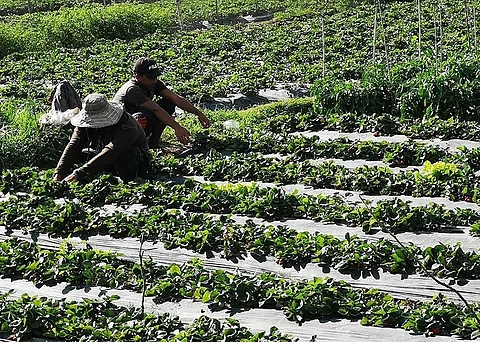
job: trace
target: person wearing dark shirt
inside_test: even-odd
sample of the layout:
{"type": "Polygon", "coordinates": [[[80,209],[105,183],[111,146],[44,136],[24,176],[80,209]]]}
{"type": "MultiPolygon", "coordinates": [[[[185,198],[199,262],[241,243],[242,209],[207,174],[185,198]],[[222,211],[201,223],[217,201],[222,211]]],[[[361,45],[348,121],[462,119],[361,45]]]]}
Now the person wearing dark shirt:
{"type": "Polygon", "coordinates": [[[113,170],[125,182],[133,180],[145,171],[149,163],[149,157],[148,146],[145,133],[138,121],[125,111],[122,104],[108,101],[105,95],[93,93],[85,97],[82,110],[70,120],[71,124],[76,127],[58,163],[53,178],[57,181],[82,181],[102,171],[113,170]],[[93,153],[86,154],[85,151],[92,151],[93,153]],[[76,167],[79,163],[84,165],[76,167]],[[87,154],[91,157],[89,160],[87,154]]]}
{"type": "Polygon", "coordinates": [[[166,86],[158,77],[160,73],[159,69],[155,61],[149,58],[142,57],[136,61],[133,72],[135,76],[128,81],[119,89],[114,97],[114,101],[123,103],[126,111],[134,116],[140,123],[144,129],[147,136],[150,148],[158,148],[161,135],[167,125],[173,128],[177,137],[181,143],[186,144],[191,143],[190,133],[173,118],[176,106],[197,116],[202,126],[207,129],[210,125],[210,120],[198,109],[187,100],[166,87],[166,86]],[[162,97],[159,101],[153,101],[156,96],[162,97]]]}

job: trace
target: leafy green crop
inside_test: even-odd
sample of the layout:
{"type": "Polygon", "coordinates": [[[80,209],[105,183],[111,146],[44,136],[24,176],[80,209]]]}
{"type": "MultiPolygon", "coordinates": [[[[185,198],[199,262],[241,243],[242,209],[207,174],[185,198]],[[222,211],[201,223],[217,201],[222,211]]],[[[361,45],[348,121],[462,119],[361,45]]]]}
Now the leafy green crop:
{"type": "MultiPolygon", "coordinates": [[[[140,273],[140,265],[122,261],[114,254],[87,249],[82,251],[74,250],[68,243],[57,253],[40,249],[34,245],[11,240],[2,243],[2,250],[18,257],[12,262],[7,256],[0,259],[4,265],[16,264],[15,269],[10,268],[11,275],[23,272],[27,278],[34,276],[39,284],[44,284],[53,273],[58,281],[64,281],[72,285],[86,284],[111,285],[125,269],[128,280],[121,279],[122,284],[148,283],[145,295],[154,297],[156,302],[182,298],[201,301],[219,309],[230,308],[248,308],[257,307],[283,310],[288,319],[299,322],[326,317],[360,318],[362,324],[401,327],[418,332],[434,332],[431,327],[439,327],[442,335],[458,334],[465,337],[478,327],[461,306],[447,301],[445,297],[439,295],[429,302],[423,302],[394,299],[390,295],[373,290],[352,288],[347,282],[318,278],[301,281],[292,281],[267,273],[251,276],[229,273],[223,270],[207,271],[196,258],[183,265],[155,266],[149,262],[145,263],[140,273]],[[61,261],[60,265],[47,274],[42,269],[61,261]],[[436,317],[434,326],[421,324],[430,321],[432,316],[436,317]],[[79,263],[88,267],[79,269],[79,263]],[[140,274],[147,276],[139,279],[140,274]],[[456,319],[444,319],[452,316],[456,319]],[[40,253],[39,259],[35,254],[40,253]]],[[[109,331],[84,329],[76,330],[76,321],[81,318],[83,324],[97,319],[115,325],[109,321],[122,318],[121,322],[154,319],[154,315],[134,314],[135,310],[121,316],[122,310],[111,305],[112,299],[102,302],[85,300],[83,304],[68,305],[64,314],[61,306],[57,308],[55,316],[59,321],[47,320],[51,304],[60,302],[46,301],[47,308],[42,306],[43,300],[34,300],[30,305],[30,298],[25,295],[13,304],[3,299],[0,311],[5,317],[0,329],[23,336],[28,333],[37,336],[54,336],[61,331],[64,337],[79,334],[97,337],[104,334],[112,339],[118,336],[109,331]],[[101,315],[91,311],[86,317],[83,311],[84,304],[102,308],[101,315]],[[24,311],[23,324],[15,324],[16,315],[24,311]],[[58,323],[75,329],[59,329],[58,323]],[[20,303],[23,311],[18,312],[20,303]]],[[[191,333],[200,334],[207,333],[194,323],[191,333]]],[[[214,323],[215,329],[206,329],[214,334],[222,328],[214,323]]],[[[133,333],[128,330],[115,332],[119,334],[133,333]]],[[[275,329],[270,332],[277,337],[275,329]]]]}
{"type": "Polygon", "coordinates": [[[9,334],[12,339],[23,340],[37,337],[67,341],[151,341],[172,342],[182,340],[220,340],[234,342],[240,338],[244,341],[254,342],[260,340],[265,341],[294,342],[289,336],[281,334],[276,327],[272,327],[269,332],[260,332],[254,333],[245,328],[240,326],[239,322],[230,318],[223,323],[203,315],[196,319],[189,325],[182,324],[179,319],[166,313],[161,315],[146,314],[137,308],[128,308],[119,306],[114,303],[120,297],[112,296],[96,300],[85,299],[81,301],[53,300],[42,297],[32,297],[26,294],[15,300],[9,299],[10,293],[1,294],[0,319],[1,323],[0,332],[9,334]]]}

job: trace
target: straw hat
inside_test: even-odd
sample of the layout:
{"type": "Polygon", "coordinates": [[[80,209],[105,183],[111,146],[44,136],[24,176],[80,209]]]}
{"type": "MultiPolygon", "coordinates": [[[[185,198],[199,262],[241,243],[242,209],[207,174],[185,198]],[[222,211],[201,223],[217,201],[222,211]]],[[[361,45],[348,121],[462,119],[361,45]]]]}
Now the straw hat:
{"type": "Polygon", "coordinates": [[[71,119],[71,124],[77,127],[100,128],[116,124],[120,119],[123,114],[124,109],[122,104],[112,101],[108,101],[105,95],[96,93],[92,93],[85,97],[83,107],[81,111],[71,119]]]}

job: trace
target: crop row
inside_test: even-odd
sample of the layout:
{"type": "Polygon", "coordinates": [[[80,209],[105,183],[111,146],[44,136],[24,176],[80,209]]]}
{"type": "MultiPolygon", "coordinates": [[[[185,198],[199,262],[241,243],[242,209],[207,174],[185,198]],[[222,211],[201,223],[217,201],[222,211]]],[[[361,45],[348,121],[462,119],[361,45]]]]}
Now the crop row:
{"type": "Polygon", "coordinates": [[[428,63],[416,64],[411,62],[397,65],[390,70],[380,69],[374,67],[367,71],[361,80],[346,80],[335,78],[325,78],[317,83],[313,92],[317,97],[317,107],[319,114],[330,111],[339,112],[349,112],[361,114],[380,114],[387,113],[400,117],[426,118],[436,116],[445,119],[453,117],[465,120],[478,120],[477,113],[480,106],[479,98],[480,90],[480,83],[477,76],[478,61],[474,58],[470,60],[458,58],[457,60],[430,66],[428,63]]]}
{"type": "Polygon", "coordinates": [[[422,166],[427,160],[433,163],[440,161],[467,164],[474,170],[478,164],[475,160],[480,153],[480,149],[462,149],[455,153],[451,153],[444,147],[423,142],[410,141],[398,142],[376,141],[362,141],[345,137],[325,140],[316,135],[310,137],[303,135],[280,134],[254,130],[245,130],[215,132],[211,130],[195,136],[195,150],[200,153],[206,150],[214,149],[218,151],[229,151],[241,153],[249,153],[253,152],[270,154],[277,153],[290,156],[300,160],[323,158],[331,158],[347,160],[357,159],[382,161],[402,166],[422,166]]]}
{"type": "Polygon", "coordinates": [[[282,310],[287,318],[298,323],[321,317],[338,317],[361,319],[361,324],[388,327],[399,327],[419,333],[428,332],[435,334],[456,334],[467,338],[476,329],[477,323],[469,310],[446,300],[445,296],[439,295],[427,302],[394,299],[389,295],[374,289],[354,289],[347,282],[328,279],[316,278],[312,280],[293,281],[268,273],[264,273],[253,276],[229,273],[222,270],[207,271],[201,264],[200,260],[194,259],[184,265],[157,266],[149,261],[139,264],[123,261],[115,254],[91,249],[79,250],[66,242],[58,252],[42,249],[32,243],[9,240],[1,243],[1,251],[4,258],[2,264],[7,266],[8,276],[20,276],[39,285],[62,281],[73,286],[87,284],[121,288],[141,292],[148,296],[153,296],[156,303],[177,299],[193,299],[207,303],[219,309],[234,308],[264,308],[282,310]],[[9,261],[9,254],[15,262],[9,261]]]}
{"type": "MultiPolygon", "coordinates": [[[[357,57],[361,54],[384,61],[407,50],[410,56],[415,55],[418,48],[417,44],[411,44],[412,34],[419,24],[415,4],[410,2],[389,2],[384,4],[382,20],[385,29],[374,32],[374,21],[379,19],[375,4],[364,2],[343,6],[342,1],[328,2],[320,4],[313,1],[287,1],[269,0],[261,3],[255,0],[229,2],[227,6],[219,2],[202,3],[198,1],[183,1],[182,12],[187,24],[203,20],[223,18],[255,12],[273,11],[281,9],[291,13],[302,13],[308,12],[324,19],[327,46],[342,47],[344,51],[355,50],[357,57]],[[378,45],[376,55],[372,57],[374,44],[378,45]],[[399,21],[400,16],[403,20],[399,21]]],[[[152,32],[147,17],[138,14],[148,10],[154,12],[159,8],[165,8],[164,14],[158,20],[158,29],[168,29],[178,20],[175,3],[164,1],[148,4],[116,4],[109,6],[94,6],[85,4],[81,7],[64,8],[52,13],[38,13],[18,17],[7,23],[12,25],[9,29],[21,29],[27,38],[36,31],[54,32],[68,29],[68,25],[51,25],[50,22],[64,23],[70,18],[75,18],[80,22],[71,24],[87,37],[92,36],[98,26],[92,12],[84,9],[96,8],[96,12],[102,13],[112,30],[110,34],[115,37],[122,37],[122,20],[128,21],[134,17],[138,18],[137,27],[142,28],[136,33],[131,32],[138,37],[152,32]],[[113,10],[117,15],[110,19],[107,14],[113,10]]],[[[445,58],[449,49],[466,51],[473,46],[474,33],[467,18],[457,13],[465,10],[467,17],[474,6],[445,0],[441,11],[443,22],[436,23],[438,12],[437,3],[423,3],[423,14],[421,23],[423,27],[422,42],[424,48],[431,51],[435,50],[435,39],[441,48],[445,58]],[[440,44],[435,36],[436,24],[442,25],[442,35],[440,44]]],[[[87,43],[76,39],[77,35],[64,42],[53,40],[51,45],[64,44],[84,47],[87,43]]],[[[332,59],[338,58],[342,52],[338,50],[332,55],[332,59]]],[[[102,37],[110,40],[112,36],[102,37]]]]}
{"type": "Polygon", "coordinates": [[[173,176],[203,176],[206,180],[223,181],[248,181],[284,184],[301,184],[311,186],[315,188],[325,188],[360,192],[371,195],[406,195],[418,197],[446,197],[454,201],[463,200],[476,203],[480,188],[477,182],[474,171],[467,166],[457,166],[452,163],[439,162],[431,164],[428,160],[420,170],[401,170],[397,172],[386,166],[361,166],[351,169],[331,161],[316,163],[309,160],[301,161],[294,157],[281,158],[269,157],[256,153],[248,153],[244,154],[234,153],[230,157],[212,150],[204,155],[179,159],[172,157],[161,158],[154,161],[154,172],[159,173],[163,172],[173,176]]]}
{"type": "MultiPolygon", "coordinates": [[[[97,204],[111,203],[122,204],[130,204],[139,203],[160,206],[170,209],[181,209],[193,212],[227,214],[241,214],[269,219],[296,218],[307,218],[319,221],[336,223],[362,227],[364,231],[373,232],[384,224],[394,232],[409,231],[434,231],[453,226],[466,226],[474,224],[480,219],[478,212],[470,209],[460,209],[450,210],[441,205],[431,203],[426,206],[413,207],[409,203],[399,199],[383,200],[374,205],[366,206],[360,203],[350,203],[343,197],[336,195],[331,196],[299,194],[298,192],[288,193],[279,188],[237,184],[222,185],[197,183],[188,179],[182,185],[155,181],[114,185],[115,179],[108,175],[102,176],[85,185],[53,182],[50,178],[51,172],[33,178],[23,179],[4,172],[0,190],[4,192],[25,191],[36,195],[69,199],[76,198],[84,203],[97,204]]],[[[16,210],[14,205],[9,210],[16,210]]]]}
{"type": "MultiPolygon", "coordinates": [[[[311,6],[314,1],[295,1],[287,0],[285,1],[271,0],[259,2],[254,0],[229,0],[228,2],[212,0],[201,1],[197,0],[181,0],[179,2],[183,23],[188,25],[195,21],[206,20],[219,20],[229,18],[243,14],[259,14],[269,11],[276,11],[290,9],[300,9],[311,6]]],[[[14,15],[20,15],[28,13],[35,13],[38,17],[46,14],[40,12],[58,11],[67,9],[76,10],[82,7],[94,4],[99,4],[104,6],[125,3],[138,5],[155,2],[158,5],[168,9],[172,20],[178,20],[177,6],[174,2],[166,0],[136,0],[134,1],[128,0],[35,0],[16,2],[13,0],[0,0],[0,15],[7,15],[11,18],[14,15]],[[30,9],[28,5],[30,2],[30,9]]],[[[335,6],[341,6],[341,1],[335,1],[335,6]]]]}
{"type": "MultiPolygon", "coordinates": [[[[258,120],[253,123],[259,127],[258,132],[266,131],[281,134],[288,132],[311,131],[325,130],[345,132],[372,133],[379,135],[389,135],[402,134],[410,138],[427,139],[435,138],[445,140],[453,139],[480,140],[480,125],[478,121],[461,119],[457,117],[451,117],[447,119],[443,119],[438,116],[425,116],[420,118],[406,117],[401,117],[387,113],[374,113],[366,114],[328,110],[321,111],[312,104],[310,99],[299,99],[280,103],[269,104],[259,108],[246,111],[242,118],[246,115],[252,115],[258,120]]],[[[253,127],[252,122],[248,124],[253,127]]]]}
{"type": "Polygon", "coordinates": [[[50,11],[57,10],[62,7],[69,7],[82,6],[91,3],[111,3],[111,0],[73,0],[69,1],[53,0],[29,0],[25,1],[5,0],[0,0],[0,15],[5,16],[19,15],[27,13],[50,11]]]}
{"type": "Polygon", "coordinates": [[[229,2],[228,6],[215,6],[216,2],[205,3],[198,1],[191,1],[183,2],[181,17],[178,17],[178,9],[173,1],[159,1],[139,3],[131,3],[125,2],[103,6],[94,0],[77,7],[62,7],[52,12],[39,12],[25,15],[4,17],[0,24],[1,50],[1,57],[14,53],[48,50],[49,48],[82,47],[93,43],[100,39],[112,40],[118,38],[125,40],[142,37],[148,34],[171,32],[182,25],[192,28],[193,24],[209,19],[220,20],[254,12],[277,11],[289,5],[296,9],[302,9],[309,4],[309,0],[298,2],[293,1],[283,2],[272,0],[261,2],[252,0],[229,2]]]}
{"type": "Polygon", "coordinates": [[[64,341],[139,341],[172,342],[182,340],[193,340],[197,341],[218,340],[233,342],[241,339],[246,342],[265,341],[288,342],[294,341],[288,336],[283,335],[274,327],[268,332],[254,333],[243,327],[235,319],[226,319],[225,323],[205,316],[201,316],[188,325],[183,324],[178,318],[167,314],[158,314],[145,313],[139,308],[118,306],[114,303],[120,297],[114,296],[94,300],[86,299],[82,301],[54,300],[43,297],[30,296],[26,294],[17,299],[10,299],[11,293],[2,293],[0,310],[1,332],[17,340],[23,340],[36,337],[37,338],[58,339],[64,341]]]}
{"type": "Polygon", "coordinates": [[[321,138],[321,134],[309,136],[302,134],[273,133],[258,129],[243,128],[238,130],[216,131],[212,129],[208,131],[196,134],[194,148],[195,153],[204,153],[212,149],[225,153],[250,153],[279,154],[283,156],[289,156],[299,161],[308,159],[329,158],[347,160],[361,159],[371,161],[383,161],[392,167],[423,166],[426,162],[435,163],[440,162],[453,163],[463,167],[467,165],[472,171],[479,171],[480,148],[469,148],[461,145],[456,152],[449,151],[446,147],[420,141],[408,140],[400,142],[377,141],[352,139],[347,137],[331,138],[327,140],[321,138]]]}
{"type": "Polygon", "coordinates": [[[116,212],[111,215],[106,216],[87,206],[70,201],[62,204],[56,204],[50,199],[12,197],[7,201],[0,204],[0,211],[2,218],[0,222],[8,231],[22,231],[26,233],[47,233],[51,235],[65,237],[78,235],[84,238],[90,235],[105,234],[115,238],[133,237],[163,243],[166,249],[185,248],[199,253],[219,252],[226,258],[237,258],[248,252],[260,259],[273,256],[281,266],[296,266],[312,262],[324,266],[333,267],[344,273],[358,272],[360,270],[374,271],[380,268],[391,273],[424,274],[424,269],[440,277],[450,277],[468,279],[480,279],[479,255],[475,252],[464,252],[461,247],[441,244],[422,249],[410,244],[405,251],[398,245],[384,239],[376,241],[362,240],[347,233],[344,240],[318,232],[313,233],[299,232],[286,226],[259,225],[250,220],[242,225],[225,216],[215,218],[207,214],[183,213],[177,210],[170,211],[158,206],[132,214],[116,212]],[[423,266],[417,266],[414,255],[423,266]]]}

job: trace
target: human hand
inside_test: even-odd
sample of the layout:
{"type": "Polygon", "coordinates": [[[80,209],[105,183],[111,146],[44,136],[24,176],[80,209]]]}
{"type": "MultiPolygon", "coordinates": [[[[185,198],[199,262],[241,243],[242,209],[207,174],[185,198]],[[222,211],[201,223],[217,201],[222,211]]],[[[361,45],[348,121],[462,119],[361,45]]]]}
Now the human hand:
{"type": "Polygon", "coordinates": [[[179,126],[176,130],[175,128],[175,133],[178,139],[181,143],[185,145],[191,143],[190,134],[188,130],[181,126],[179,126]]]}
{"type": "Polygon", "coordinates": [[[77,180],[77,178],[75,174],[76,173],[71,173],[71,174],[62,180],[65,182],[72,182],[77,180]]]}
{"type": "Polygon", "coordinates": [[[211,124],[209,120],[204,114],[200,112],[198,115],[198,118],[203,128],[207,128],[210,127],[211,124]]]}
{"type": "Polygon", "coordinates": [[[62,177],[56,172],[55,172],[52,177],[53,180],[59,182],[57,181],[62,181],[62,177]]]}

